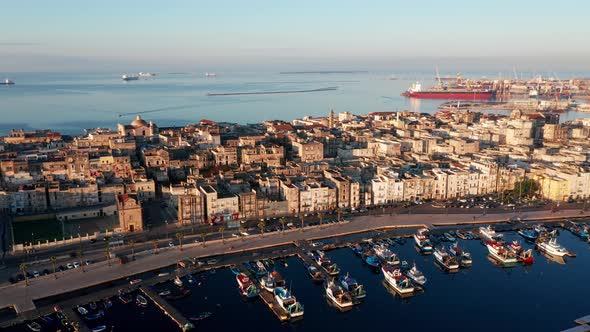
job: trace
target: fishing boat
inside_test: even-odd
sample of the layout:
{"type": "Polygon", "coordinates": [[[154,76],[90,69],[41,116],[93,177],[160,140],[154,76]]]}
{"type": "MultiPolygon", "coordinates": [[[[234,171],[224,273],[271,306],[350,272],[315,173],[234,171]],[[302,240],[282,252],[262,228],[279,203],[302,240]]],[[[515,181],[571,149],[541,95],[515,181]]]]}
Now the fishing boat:
{"type": "Polygon", "coordinates": [[[134,81],[139,79],[139,76],[135,75],[134,75],[125,74],[121,77],[123,81],[134,81]]]}
{"type": "Polygon", "coordinates": [[[456,238],[449,233],[448,232],[444,232],[446,233],[443,233],[443,235],[447,241],[452,242],[456,242],[456,238]]]}
{"type": "Polygon", "coordinates": [[[375,268],[379,268],[380,264],[379,258],[377,256],[369,254],[365,254],[363,257],[363,262],[369,266],[370,267],[375,268]]]}
{"type": "Polygon", "coordinates": [[[174,284],[179,287],[183,287],[183,282],[180,278],[179,276],[176,276],[174,280],[174,284]]]}
{"type": "Polygon", "coordinates": [[[465,233],[460,230],[457,230],[456,235],[459,239],[463,240],[467,240],[469,239],[468,237],[468,233],[465,233]]]}
{"type": "Polygon", "coordinates": [[[427,279],[422,272],[418,270],[416,264],[414,263],[412,267],[412,268],[407,271],[406,272],[406,276],[407,276],[415,283],[421,286],[423,286],[427,281],[427,279]]]}
{"type": "Polygon", "coordinates": [[[361,256],[363,253],[363,248],[360,244],[356,243],[358,244],[351,245],[350,247],[354,254],[358,256],[361,256]]]}
{"type": "Polygon", "coordinates": [[[95,313],[89,314],[86,317],[85,315],[85,319],[91,321],[96,320],[103,317],[104,316],[104,312],[103,310],[99,310],[99,311],[95,313]]]}
{"type": "Polygon", "coordinates": [[[280,274],[276,271],[272,271],[272,272],[267,275],[268,276],[262,277],[260,281],[262,288],[272,293],[276,287],[285,287],[285,281],[280,274]]]}
{"type": "Polygon", "coordinates": [[[461,267],[470,267],[472,264],[472,259],[470,253],[464,251],[459,247],[457,241],[450,246],[449,251],[450,255],[456,258],[458,261],[461,267]]]}
{"type": "Polygon", "coordinates": [[[136,298],[136,302],[138,306],[145,307],[148,305],[148,302],[146,298],[141,295],[137,295],[136,298]]]}
{"type": "Polygon", "coordinates": [[[134,300],[133,299],[131,295],[123,290],[119,290],[118,298],[123,304],[127,304],[134,300]]]}
{"type": "Polygon", "coordinates": [[[314,253],[314,258],[316,262],[320,267],[326,271],[329,275],[334,276],[338,275],[340,271],[340,269],[337,265],[337,264],[331,262],[330,258],[322,251],[319,250],[314,253]]]}
{"type": "Polygon", "coordinates": [[[489,226],[479,228],[479,232],[481,237],[484,242],[490,241],[494,241],[498,242],[503,236],[503,234],[496,233],[494,229],[493,229],[491,225],[487,225],[489,226]]]}
{"type": "Polygon", "coordinates": [[[427,235],[428,230],[426,229],[420,229],[418,232],[413,235],[414,240],[416,245],[422,253],[430,253],[434,250],[433,249],[432,245],[427,235]]]}
{"type": "Polygon", "coordinates": [[[328,299],[335,304],[341,309],[349,308],[353,306],[352,296],[347,292],[339,285],[331,281],[327,281],[325,287],[325,292],[328,299]]]}
{"type": "Polygon", "coordinates": [[[167,296],[171,294],[171,291],[167,289],[165,290],[163,290],[158,293],[159,296],[167,296]]]}
{"type": "Polygon", "coordinates": [[[396,269],[390,266],[382,266],[381,268],[386,281],[395,291],[401,295],[409,295],[414,292],[414,288],[409,278],[402,274],[401,269],[396,269]]]}
{"type": "Polygon", "coordinates": [[[588,241],[588,231],[587,226],[583,225],[580,225],[572,221],[569,221],[569,225],[570,227],[568,228],[571,233],[585,241],[588,241]]]}
{"type": "Polygon", "coordinates": [[[533,242],[538,238],[539,234],[534,230],[519,230],[518,233],[521,236],[526,240],[533,242]]]}
{"type": "Polygon", "coordinates": [[[237,266],[233,264],[229,267],[231,271],[234,275],[240,274],[238,273],[242,272],[237,268],[237,266]]]}
{"type": "Polygon", "coordinates": [[[339,276],[339,281],[343,288],[347,291],[356,299],[360,299],[366,297],[366,293],[363,286],[356,281],[356,279],[350,277],[348,273],[344,276],[339,276]]]}
{"type": "Polygon", "coordinates": [[[534,228],[533,228],[536,233],[540,235],[541,234],[548,232],[548,230],[545,226],[541,225],[535,225],[534,228]]]}
{"type": "Polygon", "coordinates": [[[445,268],[447,270],[456,270],[460,267],[459,266],[458,260],[450,255],[445,251],[444,247],[439,248],[441,249],[435,249],[434,252],[435,261],[445,268]]]}
{"type": "Polygon", "coordinates": [[[554,236],[547,241],[541,241],[537,243],[537,248],[545,253],[553,256],[562,257],[570,254],[567,249],[566,249],[557,243],[557,238],[554,236]]]}
{"type": "Polygon", "coordinates": [[[15,84],[14,81],[13,81],[9,79],[4,79],[4,80],[0,82],[0,85],[13,85],[15,84]]]}
{"type": "Polygon", "coordinates": [[[313,265],[309,265],[307,268],[308,273],[314,282],[318,282],[323,281],[323,277],[321,272],[314,266],[313,265]]]}
{"type": "Polygon", "coordinates": [[[274,293],[275,299],[281,308],[286,311],[291,318],[299,317],[303,316],[304,312],[303,305],[297,302],[296,298],[292,295],[290,291],[285,288],[281,287],[274,288],[274,293]]]}
{"type": "Polygon", "coordinates": [[[42,326],[38,323],[34,321],[32,321],[26,324],[26,325],[28,329],[34,332],[40,332],[42,328],[42,326]]]}
{"type": "Polygon", "coordinates": [[[487,241],[486,246],[490,256],[500,263],[504,265],[512,265],[517,263],[518,261],[515,254],[505,248],[505,246],[499,242],[491,240],[493,241],[487,241]]]}
{"type": "Polygon", "coordinates": [[[373,247],[375,253],[379,259],[390,265],[397,265],[401,262],[400,261],[396,254],[389,249],[386,245],[377,245],[373,247]]]}
{"type": "Polygon", "coordinates": [[[86,308],[82,306],[78,306],[77,309],[78,312],[82,315],[87,315],[89,313],[87,309],[86,308]]]}
{"type": "Polygon", "coordinates": [[[250,279],[246,274],[242,273],[241,273],[236,276],[236,279],[239,287],[240,293],[244,296],[249,297],[247,298],[252,298],[258,295],[258,290],[256,286],[252,283],[250,279]]]}

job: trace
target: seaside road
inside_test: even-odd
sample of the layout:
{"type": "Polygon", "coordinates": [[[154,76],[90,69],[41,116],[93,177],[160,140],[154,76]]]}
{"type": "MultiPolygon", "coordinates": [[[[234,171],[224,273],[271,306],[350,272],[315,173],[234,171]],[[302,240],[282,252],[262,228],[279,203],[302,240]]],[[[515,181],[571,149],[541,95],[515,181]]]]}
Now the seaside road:
{"type": "MultiPolygon", "coordinates": [[[[463,223],[504,222],[510,218],[514,217],[514,213],[495,214],[487,215],[475,214],[450,215],[440,214],[360,216],[348,222],[308,227],[303,230],[296,229],[238,238],[226,239],[224,244],[221,240],[209,241],[205,243],[192,243],[184,245],[184,250],[180,251],[179,247],[161,249],[157,255],[147,251],[136,254],[136,260],[122,265],[113,262],[111,266],[106,262],[100,262],[84,267],[86,272],[79,269],[64,271],[56,280],[52,274],[29,280],[29,287],[23,282],[0,288],[0,308],[12,306],[16,309],[17,313],[35,309],[34,300],[74,291],[80,289],[158,269],[171,265],[180,260],[190,257],[200,258],[282,245],[292,244],[297,241],[343,235],[383,228],[410,227],[463,223]]],[[[544,211],[531,212],[521,215],[523,219],[539,220],[545,218],[558,218],[589,217],[580,214],[580,210],[566,210],[553,214],[544,211]]]]}

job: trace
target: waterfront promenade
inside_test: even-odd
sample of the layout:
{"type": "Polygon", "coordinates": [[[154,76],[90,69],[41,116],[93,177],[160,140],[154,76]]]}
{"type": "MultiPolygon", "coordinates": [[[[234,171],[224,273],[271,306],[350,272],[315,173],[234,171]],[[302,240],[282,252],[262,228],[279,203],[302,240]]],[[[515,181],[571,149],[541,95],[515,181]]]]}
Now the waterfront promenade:
{"type": "Polygon", "coordinates": [[[230,253],[240,253],[245,251],[292,244],[298,241],[357,233],[378,229],[452,225],[461,224],[504,222],[517,216],[524,220],[563,219],[579,217],[589,217],[587,213],[582,214],[580,209],[549,213],[545,211],[534,211],[521,214],[510,213],[478,214],[416,214],[365,216],[356,217],[349,222],[308,227],[303,230],[297,229],[249,236],[244,238],[209,241],[205,243],[195,243],[185,244],[182,251],[177,247],[162,249],[156,255],[147,250],[136,254],[136,260],[123,265],[117,263],[112,260],[111,264],[104,261],[84,267],[85,273],[80,268],[59,273],[56,280],[52,274],[29,280],[29,287],[22,282],[0,288],[0,308],[12,306],[20,313],[36,309],[33,301],[74,291],[165,267],[188,257],[200,258],[230,253]]]}

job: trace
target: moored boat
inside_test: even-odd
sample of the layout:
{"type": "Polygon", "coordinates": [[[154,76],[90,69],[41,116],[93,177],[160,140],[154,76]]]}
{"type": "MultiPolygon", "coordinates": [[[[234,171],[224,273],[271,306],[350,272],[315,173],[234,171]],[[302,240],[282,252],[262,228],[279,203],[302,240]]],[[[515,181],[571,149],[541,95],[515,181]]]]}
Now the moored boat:
{"type": "Polygon", "coordinates": [[[256,286],[252,283],[250,279],[246,274],[242,273],[241,273],[236,276],[236,279],[239,287],[240,293],[244,296],[249,297],[247,298],[252,298],[258,295],[258,290],[256,286]]]}
{"type": "Polygon", "coordinates": [[[464,251],[459,247],[457,241],[450,246],[449,251],[450,255],[456,258],[458,261],[461,267],[469,267],[473,264],[472,259],[470,253],[464,251]]]}
{"type": "Polygon", "coordinates": [[[350,245],[351,249],[355,255],[360,256],[361,256],[363,252],[363,248],[360,244],[356,243],[358,244],[350,245]]]}
{"type": "Polygon", "coordinates": [[[496,241],[500,240],[503,236],[503,234],[497,233],[495,231],[492,227],[493,226],[489,225],[485,227],[480,227],[479,230],[480,236],[484,242],[484,243],[488,241],[496,241]]]}
{"type": "Polygon", "coordinates": [[[341,309],[349,308],[353,306],[352,296],[347,292],[339,285],[331,281],[327,281],[325,287],[325,292],[328,299],[335,304],[341,309]]]}
{"type": "Polygon", "coordinates": [[[506,248],[502,243],[493,240],[487,242],[486,245],[490,256],[498,262],[505,266],[512,265],[516,264],[518,261],[515,254],[506,248]]]}
{"type": "Polygon", "coordinates": [[[381,268],[386,281],[395,291],[401,295],[408,295],[413,294],[414,288],[410,281],[410,279],[404,275],[402,273],[400,269],[396,269],[390,266],[385,265],[381,268]]]}
{"type": "Polygon", "coordinates": [[[31,321],[26,324],[26,325],[28,329],[34,332],[40,332],[42,328],[42,326],[38,323],[34,321],[31,321]]]}
{"type": "Polygon", "coordinates": [[[443,235],[447,241],[452,242],[456,242],[456,238],[448,232],[444,232],[446,233],[443,233],[443,235]]]}
{"type": "Polygon", "coordinates": [[[445,251],[444,247],[439,248],[441,249],[437,248],[434,251],[434,255],[435,261],[447,270],[451,271],[459,269],[459,265],[458,260],[450,255],[445,251]]]}
{"type": "Polygon", "coordinates": [[[289,290],[283,287],[278,287],[274,289],[274,293],[275,299],[281,308],[286,311],[290,318],[294,318],[303,316],[304,312],[304,307],[296,299],[289,290]]]}
{"type": "Polygon", "coordinates": [[[131,295],[123,290],[119,290],[118,298],[123,304],[127,304],[134,300],[133,299],[131,295]]]}
{"type": "Polygon", "coordinates": [[[82,306],[78,306],[77,309],[78,313],[80,313],[82,315],[87,315],[89,313],[87,309],[86,308],[82,306]]]}
{"type": "Polygon", "coordinates": [[[418,231],[413,236],[416,245],[420,251],[420,252],[425,253],[432,253],[433,249],[432,244],[429,239],[427,235],[428,230],[426,229],[421,229],[418,231]]]}
{"type": "Polygon", "coordinates": [[[547,241],[540,241],[536,244],[538,249],[548,254],[553,256],[562,257],[567,255],[571,255],[567,249],[557,243],[557,239],[554,235],[547,241]]]}
{"type": "Polygon", "coordinates": [[[140,295],[137,295],[136,298],[136,302],[138,306],[145,307],[148,305],[148,301],[147,300],[144,296],[140,295]]]}
{"type": "Polygon", "coordinates": [[[534,230],[530,230],[524,229],[526,230],[519,230],[518,233],[521,236],[526,240],[534,242],[538,237],[539,234],[534,230]]]}
{"type": "Polygon", "coordinates": [[[176,276],[174,280],[174,284],[179,287],[183,287],[183,282],[180,278],[179,276],[176,276]]]}
{"type": "Polygon", "coordinates": [[[400,261],[396,254],[390,250],[387,246],[387,245],[382,244],[384,245],[377,245],[373,247],[376,256],[384,262],[390,265],[397,265],[401,262],[400,261]]]}
{"type": "Polygon", "coordinates": [[[262,288],[272,293],[276,287],[285,287],[285,281],[280,274],[276,271],[273,271],[266,276],[260,279],[260,281],[262,288]]]}
{"type": "Polygon", "coordinates": [[[423,286],[427,281],[427,279],[422,272],[418,270],[416,264],[414,263],[412,267],[412,268],[407,271],[406,272],[406,276],[407,276],[415,283],[421,286],[423,286]]]}
{"type": "Polygon", "coordinates": [[[377,256],[370,254],[365,254],[363,257],[363,262],[369,266],[373,268],[377,268],[380,266],[380,262],[377,256]]]}
{"type": "Polygon", "coordinates": [[[321,272],[313,265],[309,265],[307,268],[308,273],[314,282],[319,282],[323,281],[323,277],[321,272]]]}
{"type": "Polygon", "coordinates": [[[359,299],[366,297],[366,293],[363,286],[356,281],[356,279],[350,277],[348,273],[346,275],[342,276],[339,277],[339,279],[340,283],[345,290],[349,292],[354,298],[359,299]]]}

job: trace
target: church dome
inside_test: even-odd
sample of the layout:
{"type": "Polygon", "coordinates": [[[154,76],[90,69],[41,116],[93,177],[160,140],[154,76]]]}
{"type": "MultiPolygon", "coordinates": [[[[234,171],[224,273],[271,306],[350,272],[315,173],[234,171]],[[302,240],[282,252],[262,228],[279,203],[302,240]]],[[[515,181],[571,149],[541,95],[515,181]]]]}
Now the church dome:
{"type": "Polygon", "coordinates": [[[142,127],[146,127],[148,126],[147,122],[142,119],[140,115],[137,115],[136,119],[135,120],[131,122],[131,126],[136,127],[134,128],[142,127]]]}

